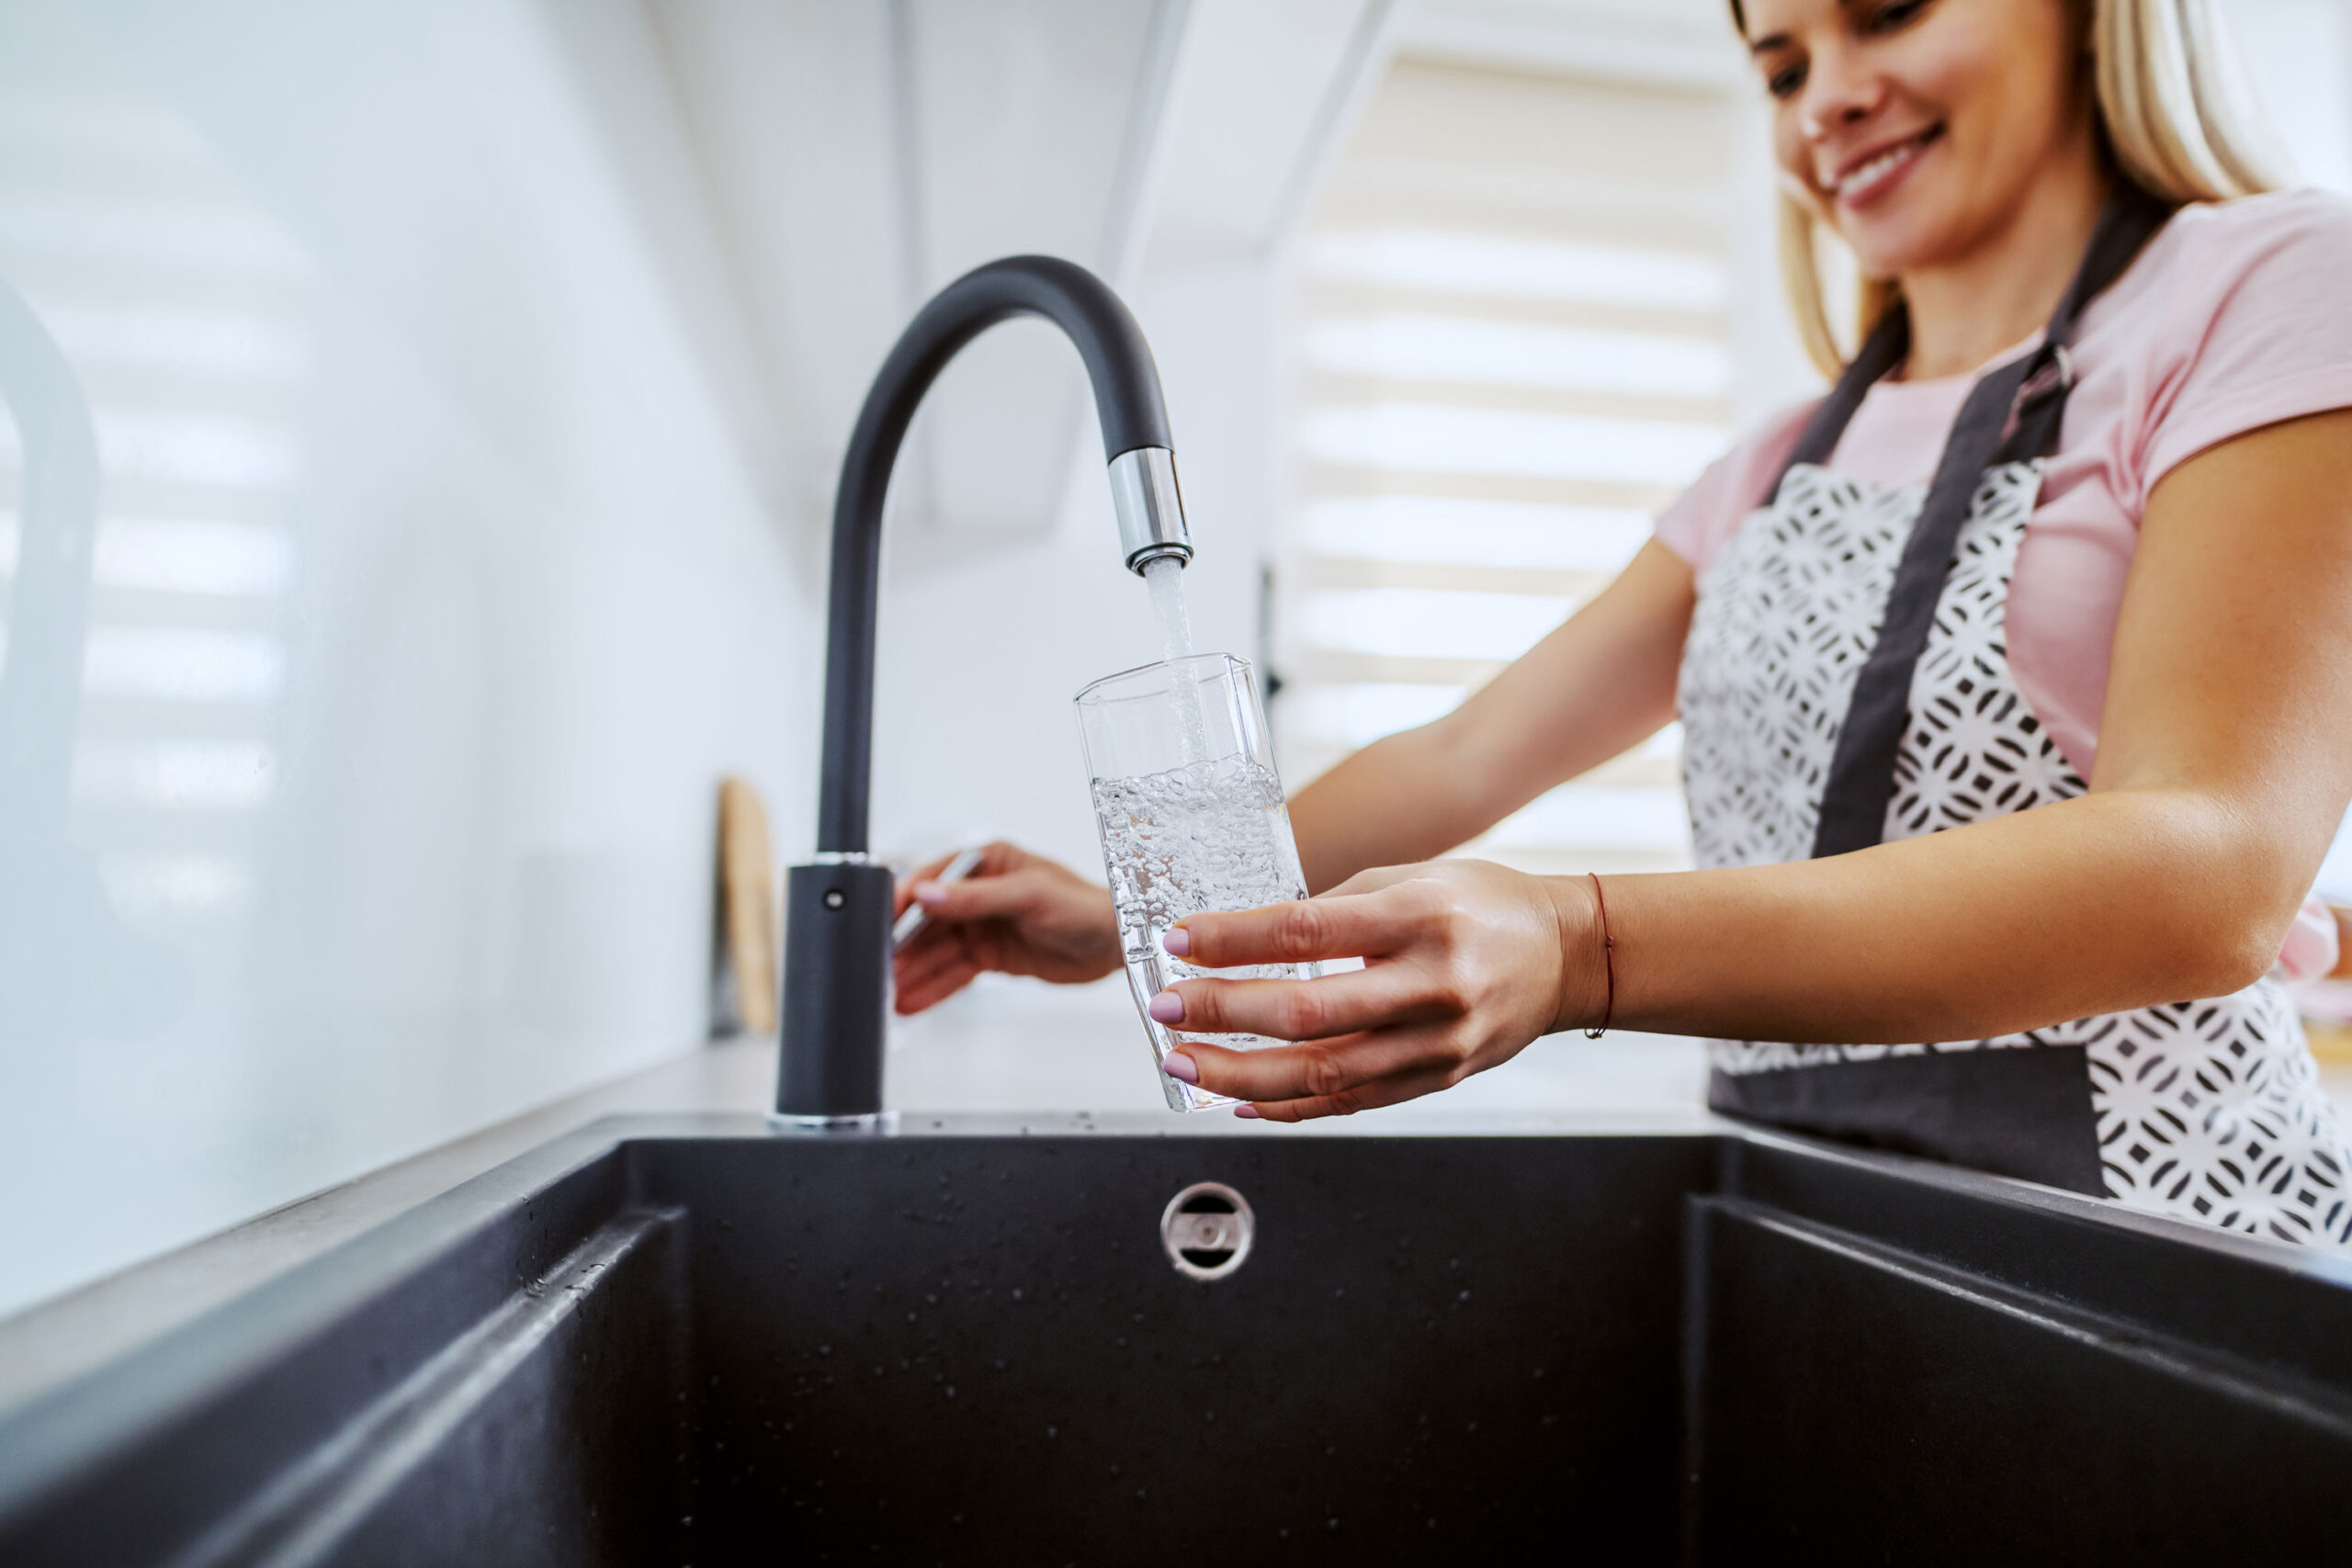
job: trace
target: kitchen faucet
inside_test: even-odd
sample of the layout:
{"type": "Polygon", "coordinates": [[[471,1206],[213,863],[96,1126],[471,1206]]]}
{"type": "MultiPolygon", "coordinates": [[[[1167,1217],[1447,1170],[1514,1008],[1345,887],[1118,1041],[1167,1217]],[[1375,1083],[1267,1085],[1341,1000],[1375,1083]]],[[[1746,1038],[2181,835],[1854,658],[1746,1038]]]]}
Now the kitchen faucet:
{"type": "Polygon", "coordinates": [[[1156,559],[1191,559],[1161,389],[1148,344],[1130,312],[1108,286],[1084,268],[1057,257],[1008,257],[978,267],[945,288],[917,314],[883,364],[860,412],[842,468],[834,506],[818,848],[812,863],[791,867],[787,877],[781,1046],[775,1121],[807,1128],[869,1128],[880,1125],[894,885],[889,868],[869,863],[867,852],[875,642],[884,502],[896,457],[921,400],[948,361],[984,330],[1018,315],[1037,315],[1057,325],[1074,342],[1092,384],[1125,565],[1140,575],[1156,559]]]}

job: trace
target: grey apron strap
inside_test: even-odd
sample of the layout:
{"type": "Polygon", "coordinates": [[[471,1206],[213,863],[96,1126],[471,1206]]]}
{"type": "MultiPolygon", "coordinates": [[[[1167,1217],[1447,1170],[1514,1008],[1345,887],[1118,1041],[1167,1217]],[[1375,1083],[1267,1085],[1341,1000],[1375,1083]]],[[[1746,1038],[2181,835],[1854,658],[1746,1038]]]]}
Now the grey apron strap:
{"type": "MultiPolygon", "coordinates": [[[[2169,209],[2127,184],[2104,214],[2080,266],[2034,352],[1987,374],[1973,386],[1943,450],[1922,508],[1905,546],[1876,643],[1862,668],[1833,754],[1813,852],[1815,859],[1880,843],[1901,740],[1908,727],[1909,688],[1955,555],[1956,542],[1988,468],[2043,457],[2054,450],[2073,376],[2066,348],[2083,308],[2117,278],[2170,215],[2169,209]]],[[[1908,340],[1907,317],[1899,306],[1889,313],[1800,440],[1796,461],[1825,462],[1870,385],[1899,361],[1908,340]]]]}

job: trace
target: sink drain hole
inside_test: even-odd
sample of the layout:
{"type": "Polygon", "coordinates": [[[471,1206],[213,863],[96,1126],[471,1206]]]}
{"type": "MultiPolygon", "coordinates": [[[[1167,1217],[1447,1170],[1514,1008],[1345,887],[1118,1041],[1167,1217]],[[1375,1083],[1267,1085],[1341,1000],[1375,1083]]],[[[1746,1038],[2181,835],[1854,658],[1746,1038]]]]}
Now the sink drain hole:
{"type": "Polygon", "coordinates": [[[1177,1271],[1197,1280],[1213,1280],[1230,1275],[1246,1260],[1254,1239],[1254,1217],[1248,1202],[1236,1190],[1218,1182],[1201,1182],[1181,1190],[1165,1208],[1159,1227],[1164,1248],[1177,1271]]]}

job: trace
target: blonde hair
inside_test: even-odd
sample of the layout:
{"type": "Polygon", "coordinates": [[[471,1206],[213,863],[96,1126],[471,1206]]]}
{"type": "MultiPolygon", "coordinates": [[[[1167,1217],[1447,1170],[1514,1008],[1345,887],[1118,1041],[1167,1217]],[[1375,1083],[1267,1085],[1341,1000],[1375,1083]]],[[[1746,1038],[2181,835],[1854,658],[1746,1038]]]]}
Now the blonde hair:
{"type": "MultiPolygon", "coordinates": [[[[2288,161],[2252,96],[2212,0],[2065,0],[2072,10],[2087,10],[2099,131],[2122,176],[2172,205],[2224,200],[2279,188],[2291,181],[2288,161]]],[[[1824,299],[1817,212],[1807,199],[1784,189],[1780,197],[1779,248],[1784,285],[1800,338],[1815,365],[1834,379],[1844,362],[1824,299]]],[[[1899,296],[1894,279],[1862,278],[1856,301],[1856,342],[1865,336],[1899,296]]],[[[1734,19],[1745,34],[1742,0],[1730,0],[1734,19]]]]}

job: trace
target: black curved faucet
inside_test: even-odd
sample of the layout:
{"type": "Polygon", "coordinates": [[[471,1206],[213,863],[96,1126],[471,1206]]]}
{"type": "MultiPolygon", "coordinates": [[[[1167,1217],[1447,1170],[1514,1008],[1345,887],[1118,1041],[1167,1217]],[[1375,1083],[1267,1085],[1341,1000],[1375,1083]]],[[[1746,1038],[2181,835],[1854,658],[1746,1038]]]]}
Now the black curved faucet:
{"type": "Polygon", "coordinates": [[[946,287],[920,311],[886,359],[862,408],[842,467],[834,508],[818,852],[814,863],[792,867],[788,875],[777,1118],[803,1126],[870,1126],[880,1120],[893,903],[893,874],[867,861],[875,637],[884,502],[891,470],[917,405],[946,363],[983,330],[1021,314],[1044,316],[1073,340],[1092,383],[1125,565],[1139,574],[1155,559],[1191,559],[1160,384],[1148,344],[1132,315],[1106,284],[1083,268],[1057,257],[1015,255],[983,265],[946,287]]]}

